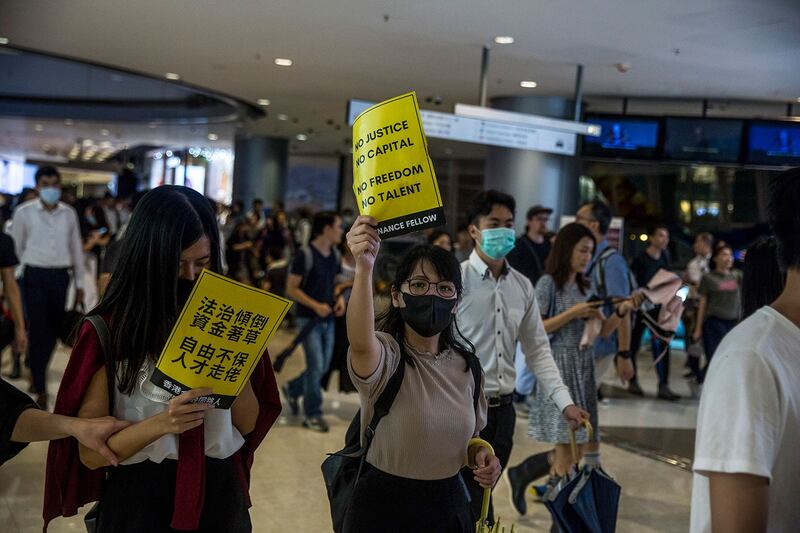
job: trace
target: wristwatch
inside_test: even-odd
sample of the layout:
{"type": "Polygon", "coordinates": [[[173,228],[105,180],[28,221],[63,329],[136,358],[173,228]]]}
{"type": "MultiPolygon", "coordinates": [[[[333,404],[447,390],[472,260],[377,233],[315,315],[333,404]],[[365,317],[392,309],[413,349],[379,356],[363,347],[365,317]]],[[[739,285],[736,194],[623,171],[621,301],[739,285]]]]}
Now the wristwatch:
{"type": "Polygon", "coordinates": [[[625,359],[631,359],[631,352],[628,350],[621,350],[617,352],[616,357],[622,358],[625,359]]]}

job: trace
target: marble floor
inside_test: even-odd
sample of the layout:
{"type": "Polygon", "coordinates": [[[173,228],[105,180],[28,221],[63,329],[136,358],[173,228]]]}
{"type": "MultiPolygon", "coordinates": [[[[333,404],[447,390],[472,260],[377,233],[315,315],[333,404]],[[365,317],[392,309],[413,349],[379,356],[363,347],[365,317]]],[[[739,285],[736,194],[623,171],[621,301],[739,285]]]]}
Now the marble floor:
{"type": "MultiPolygon", "coordinates": [[[[632,397],[613,388],[613,375],[605,378],[607,398],[600,406],[600,420],[608,436],[601,450],[604,467],[622,486],[618,525],[619,533],[682,532],[688,531],[691,477],[684,464],[670,460],[671,454],[686,455],[690,451],[697,408],[697,400],[686,399],[672,403],[654,400],[656,385],[653,371],[644,353],[640,358],[641,385],[647,394],[645,398],[632,397]]],[[[326,413],[332,430],[327,434],[314,433],[300,427],[301,420],[283,415],[257,453],[252,476],[252,521],[256,532],[281,531],[322,533],[330,530],[328,506],[319,468],[325,453],[341,448],[345,431],[358,406],[356,396],[333,392],[325,395],[326,413]]],[[[32,533],[41,531],[41,513],[46,443],[34,443],[0,469],[0,530],[4,533],[32,533]]],[[[495,490],[495,509],[504,524],[515,523],[517,532],[549,531],[550,517],[543,505],[530,502],[527,516],[518,516],[509,503],[510,489],[502,478],[495,490]]],[[[527,421],[518,418],[511,464],[515,464],[531,454],[549,449],[547,445],[538,443],[527,437],[527,421]]],[[[54,520],[49,530],[54,533],[86,531],[81,516],[54,520]]],[[[298,349],[278,377],[281,385],[303,369],[302,349],[298,349]]],[[[682,356],[673,357],[673,390],[687,398],[691,393],[682,378],[682,356]]],[[[56,391],[68,354],[62,348],[55,357],[47,378],[56,391]]],[[[272,341],[272,352],[277,354],[290,338],[289,332],[280,331],[272,341]]],[[[6,355],[2,371],[9,369],[6,355]]],[[[25,382],[16,380],[16,385],[23,389],[25,382]]]]}

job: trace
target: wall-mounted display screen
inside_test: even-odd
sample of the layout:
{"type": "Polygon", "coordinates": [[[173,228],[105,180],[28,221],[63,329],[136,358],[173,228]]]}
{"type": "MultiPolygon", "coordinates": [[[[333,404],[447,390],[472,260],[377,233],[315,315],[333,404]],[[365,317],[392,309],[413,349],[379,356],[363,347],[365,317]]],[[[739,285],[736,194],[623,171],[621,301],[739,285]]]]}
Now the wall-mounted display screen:
{"type": "Polygon", "coordinates": [[[800,122],[782,121],[753,121],[749,126],[747,162],[751,164],[764,165],[782,165],[791,166],[800,165],[800,122]]]}
{"type": "Polygon", "coordinates": [[[587,115],[585,122],[599,126],[603,129],[599,137],[584,136],[583,141],[583,154],[588,156],[630,158],[653,158],[657,156],[660,125],[660,119],[648,117],[640,117],[601,115],[587,115]]]}
{"type": "Polygon", "coordinates": [[[665,121],[665,134],[664,157],[671,160],[734,163],[739,161],[741,144],[744,122],[739,120],[710,119],[694,118],[675,118],[667,117],[665,121]]]}

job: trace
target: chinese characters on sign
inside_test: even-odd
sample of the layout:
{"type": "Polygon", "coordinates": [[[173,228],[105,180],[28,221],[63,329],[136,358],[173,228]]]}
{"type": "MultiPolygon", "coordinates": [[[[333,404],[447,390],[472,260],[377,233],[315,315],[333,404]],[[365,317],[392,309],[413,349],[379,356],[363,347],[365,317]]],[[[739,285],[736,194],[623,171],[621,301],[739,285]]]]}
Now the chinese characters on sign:
{"type": "Polygon", "coordinates": [[[290,301],[234,281],[209,271],[203,271],[173,330],[156,366],[151,382],[175,395],[197,387],[210,387],[215,393],[205,400],[221,408],[229,408],[243,388],[256,364],[264,352],[269,341],[291,305],[290,301]]]}

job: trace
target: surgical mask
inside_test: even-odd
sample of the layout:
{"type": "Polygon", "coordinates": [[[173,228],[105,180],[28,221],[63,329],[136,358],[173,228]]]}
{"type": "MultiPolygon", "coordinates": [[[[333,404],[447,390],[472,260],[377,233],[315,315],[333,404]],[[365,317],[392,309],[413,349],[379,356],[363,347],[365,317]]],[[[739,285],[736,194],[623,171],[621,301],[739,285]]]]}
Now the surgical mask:
{"type": "Polygon", "coordinates": [[[61,195],[61,189],[57,187],[45,187],[39,190],[39,195],[41,199],[45,204],[53,206],[59,203],[61,195]]]}
{"type": "Polygon", "coordinates": [[[85,217],[87,223],[92,226],[96,226],[97,224],[97,220],[95,216],[91,214],[85,217]]]}
{"type": "Polygon", "coordinates": [[[177,297],[178,311],[182,310],[189,298],[194,288],[196,280],[190,280],[185,278],[179,277],[177,285],[177,297]]]}
{"type": "Polygon", "coordinates": [[[513,229],[507,228],[493,228],[482,230],[480,248],[486,255],[493,259],[498,260],[504,258],[515,246],[516,236],[513,229]]]}
{"type": "Polygon", "coordinates": [[[406,306],[400,309],[402,319],[417,333],[423,337],[431,337],[440,333],[450,325],[453,315],[452,311],[457,302],[457,299],[446,299],[433,295],[418,296],[402,293],[402,297],[406,306]]]}

